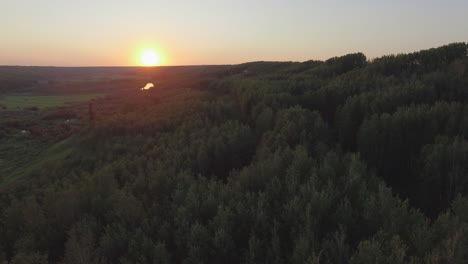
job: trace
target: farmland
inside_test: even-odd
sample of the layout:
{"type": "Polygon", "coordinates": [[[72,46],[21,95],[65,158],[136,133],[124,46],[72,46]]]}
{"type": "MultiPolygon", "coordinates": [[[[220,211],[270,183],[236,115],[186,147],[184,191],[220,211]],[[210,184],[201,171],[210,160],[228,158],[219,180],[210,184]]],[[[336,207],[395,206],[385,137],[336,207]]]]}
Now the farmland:
{"type": "Polygon", "coordinates": [[[0,107],[13,108],[26,108],[33,107],[42,108],[46,108],[62,106],[78,102],[82,102],[91,100],[103,95],[101,94],[89,94],[67,95],[45,95],[23,94],[17,94],[15,95],[9,95],[0,97],[0,107]]]}

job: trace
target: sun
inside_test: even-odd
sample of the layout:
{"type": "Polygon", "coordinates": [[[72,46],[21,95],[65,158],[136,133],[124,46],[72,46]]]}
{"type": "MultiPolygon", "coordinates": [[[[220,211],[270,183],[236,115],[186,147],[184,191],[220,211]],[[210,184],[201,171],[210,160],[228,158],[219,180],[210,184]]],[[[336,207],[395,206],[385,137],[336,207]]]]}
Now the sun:
{"type": "Polygon", "coordinates": [[[158,53],[156,51],[152,50],[146,50],[141,53],[140,59],[143,66],[158,66],[160,62],[160,57],[158,53]]]}

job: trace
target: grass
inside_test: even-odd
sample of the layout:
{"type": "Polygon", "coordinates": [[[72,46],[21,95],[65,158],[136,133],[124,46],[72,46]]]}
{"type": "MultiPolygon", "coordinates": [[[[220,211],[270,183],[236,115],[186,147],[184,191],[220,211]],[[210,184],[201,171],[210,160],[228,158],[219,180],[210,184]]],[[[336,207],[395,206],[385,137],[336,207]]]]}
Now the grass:
{"type": "Polygon", "coordinates": [[[16,174],[20,174],[26,168],[27,168],[32,164],[31,161],[37,158],[39,154],[46,146],[28,135],[15,134],[15,135],[5,138],[0,139],[0,185],[8,178],[12,177],[16,174]]]}
{"type": "Polygon", "coordinates": [[[0,106],[5,106],[8,108],[16,108],[35,107],[42,108],[55,107],[62,106],[69,103],[73,103],[77,102],[88,101],[95,98],[100,96],[102,94],[81,94],[77,95],[7,95],[0,98],[0,106]]]}
{"type": "Polygon", "coordinates": [[[35,169],[36,169],[46,162],[56,160],[62,160],[71,154],[73,150],[70,146],[70,142],[76,141],[76,137],[71,137],[63,140],[52,145],[45,144],[38,141],[28,135],[16,135],[7,139],[0,139],[0,190],[6,186],[13,180],[21,180],[35,169]]]}

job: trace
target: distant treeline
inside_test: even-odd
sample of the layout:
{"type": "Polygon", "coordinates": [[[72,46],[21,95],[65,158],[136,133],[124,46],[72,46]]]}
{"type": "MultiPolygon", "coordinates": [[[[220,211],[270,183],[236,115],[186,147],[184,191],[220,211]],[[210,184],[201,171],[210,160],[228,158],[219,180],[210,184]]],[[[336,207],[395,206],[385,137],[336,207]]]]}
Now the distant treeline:
{"type": "MultiPolygon", "coordinates": [[[[0,184],[0,259],[12,263],[311,263],[468,263],[468,44],[456,43],[442,47],[408,54],[386,56],[370,61],[361,52],[323,61],[289,62],[256,62],[230,66],[186,69],[184,76],[172,73],[169,67],[164,74],[168,81],[191,86],[169,97],[143,101],[133,98],[123,103],[119,111],[89,128],[51,147],[42,158],[42,162],[16,180],[0,184]]],[[[150,72],[153,77],[162,73],[150,72]]]]}

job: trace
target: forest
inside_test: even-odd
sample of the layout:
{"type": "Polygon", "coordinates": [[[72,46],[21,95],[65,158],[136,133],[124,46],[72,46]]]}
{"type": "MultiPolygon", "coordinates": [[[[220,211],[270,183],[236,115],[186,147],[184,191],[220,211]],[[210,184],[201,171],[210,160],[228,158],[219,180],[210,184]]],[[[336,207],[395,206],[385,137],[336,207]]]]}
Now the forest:
{"type": "Polygon", "coordinates": [[[0,107],[0,194],[0,263],[22,264],[35,263],[91,264],[118,263],[276,263],[331,263],[393,263],[468,263],[468,43],[453,43],[441,47],[405,54],[391,55],[370,59],[360,52],[322,61],[288,62],[257,62],[220,66],[77,69],[15,67],[0,69],[0,94],[99,94],[86,101],[40,109],[0,107]],[[156,86],[144,92],[138,89],[151,80],[156,86]],[[88,120],[89,104],[94,106],[95,119],[88,120]],[[76,118],[75,125],[64,124],[76,118]]]}

